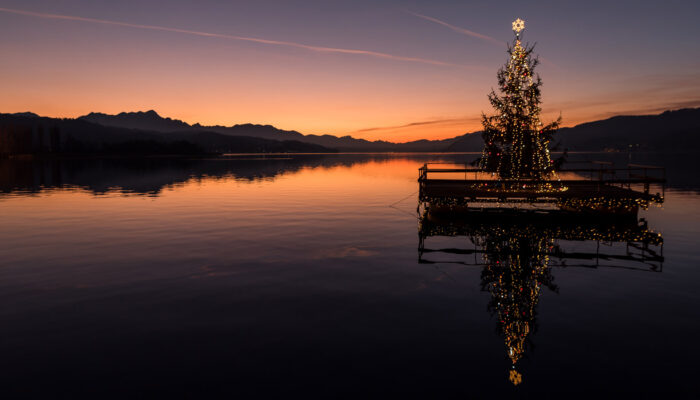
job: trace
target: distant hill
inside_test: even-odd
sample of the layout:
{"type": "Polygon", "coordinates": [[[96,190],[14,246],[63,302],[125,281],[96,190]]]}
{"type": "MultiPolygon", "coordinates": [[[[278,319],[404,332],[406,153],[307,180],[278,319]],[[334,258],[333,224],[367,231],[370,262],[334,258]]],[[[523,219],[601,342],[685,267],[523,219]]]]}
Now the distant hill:
{"type": "Polygon", "coordinates": [[[78,119],[106,126],[134,129],[157,132],[173,132],[187,130],[191,130],[191,126],[182,121],[169,118],[163,118],[154,111],[150,110],[145,112],[123,112],[117,115],[110,115],[102,113],[91,113],[78,119]]]}
{"type": "Polygon", "coordinates": [[[213,132],[233,136],[244,136],[276,140],[293,140],[323,146],[341,151],[398,152],[436,152],[443,151],[457,138],[437,141],[421,140],[405,143],[394,143],[383,141],[369,141],[348,136],[339,137],[331,135],[304,135],[299,132],[279,129],[270,125],[240,124],[229,127],[221,126],[203,126],[199,124],[190,125],[182,121],[161,117],[154,110],[143,112],[125,112],[115,115],[111,115],[100,113],[90,113],[77,119],[106,126],[155,131],[165,133],[203,131],[213,132]]]}
{"type": "Polygon", "coordinates": [[[22,114],[0,114],[0,155],[25,154],[114,154],[118,155],[169,154],[193,154],[238,152],[242,153],[263,152],[297,152],[320,153],[335,151],[318,145],[291,140],[275,140],[245,136],[234,136],[211,132],[201,128],[166,133],[153,130],[106,126],[81,119],[60,119],[41,117],[22,112],[22,114]]]}
{"type": "MultiPolygon", "coordinates": [[[[203,152],[326,152],[333,151],[356,152],[480,152],[484,146],[480,132],[469,133],[445,140],[420,140],[404,143],[395,143],[384,141],[369,141],[348,136],[339,137],[331,135],[304,135],[296,131],[281,130],[269,125],[241,124],[229,127],[192,125],[176,119],[164,118],[152,110],[144,112],[125,112],[115,115],[92,113],[74,120],[45,118],[29,112],[14,114],[0,114],[0,128],[22,121],[19,126],[32,126],[37,136],[40,128],[59,127],[64,148],[69,145],[83,143],[83,151],[87,152],[89,148],[104,152],[123,152],[126,141],[134,148],[141,148],[141,152],[156,151],[159,146],[161,151],[186,150],[183,143],[188,143],[203,152]],[[170,150],[163,147],[166,142],[171,146],[170,150]]],[[[656,115],[634,116],[619,116],[560,129],[554,137],[560,148],[572,151],[623,151],[630,149],[663,152],[700,150],[700,108],[669,111],[656,115]]],[[[49,136],[44,135],[40,147],[51,148],[49,136]]],[[[0,154],[3,147],[12,146],[7,139],[4,144],[0,141],[0,154]]],[[[35,143],[40,143],[36,135],[35,143]]]]}
{"type": "MultiPolygon", "coordinates": [[[[680,151],[700,151],[700,108],[669,111],[656,115],[632,116],[618,116],[603,120],[581,124],[574,127],[562,128],[555,134],[554,139],[559,145],[560,150],[566,149],[573,151],[625,151],[629,148],[659,152],[680,151]]],[[[465,134],[456,140],[448,147],[446,151],[463,152],[482,151],[483,142],[479,133],[465,134]]]]}
{"type": "Polygon", "coordinates": [[[446,151],[451,152],[481,152],[484,146],[482,136],[480,130],[479,132],[469,133],[457,138],[447,147],[446,151]]]}
{"type": "Polygon", "coordinates": [[[145,130],[164,133],[204,131],[213,132],[231,136],[244,136],[278,140],[297,140],[304,137],[301,133],[294,131],[286,131],[275,128],[269,125],[259,125],[249,124],[235,125],[231,127],[217,126],[203,126],[199,124],[190,125],[180,120],[163,117],[153,110],[143,112],[125,112],[115,115],[94,112],[77,119],[90,122],[105,126],[145,130]]]}
{"type": "Polygon", "coordinates": [[[20,117],[38,117],[40,116],[36,114],[31,112],[22,112],[20,113],[16,113],[12,114],[12,115],[20,117]]]}
{"type": "Polygon", "coordinates": [[[558,139],[563,147],[578,151],[623,150],[630,148],[660,152],[684,150],[700,150],[700,108],[667,111],[657,115],[631,116],[618,116],[603,120],[581,124],[571,128],[561,128],[557,134],[558,139]]]}

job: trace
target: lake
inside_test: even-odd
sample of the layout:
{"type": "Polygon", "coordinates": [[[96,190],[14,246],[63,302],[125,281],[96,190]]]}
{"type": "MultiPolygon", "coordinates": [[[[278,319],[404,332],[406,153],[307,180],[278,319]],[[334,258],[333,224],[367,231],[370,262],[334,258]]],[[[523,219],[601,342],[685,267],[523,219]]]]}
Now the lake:
{"type": "Polygon", "coordinates": [[[240,155],[217,159],[91,159],[24,161],[0,160],[0,390],[5,397],[122,397],[168,395],[175,397],[397,397],[460,398],[613,395],[691,397],[700,395],[696,373],[700,350],[694,340],[700,337],[700,248],[700,180],[696,175],[699,162],[688,155],[577,154],[571,159],[628,161],[666,165],[669,180],[663,205],[643,210],[632,223],[550,221],[533,230],[523,230],[511,219],[454,225],[449,221],[426,221],[417,213],[418,167],[429,161],[462,163],[474,159],[473,154],[339,155],[240,155]],[[525,232],[517,242],[523,248],[512,253],[512,234],[525,232]],[[499,267],[505,259],[519,263],[517,270],[499,267]]]}

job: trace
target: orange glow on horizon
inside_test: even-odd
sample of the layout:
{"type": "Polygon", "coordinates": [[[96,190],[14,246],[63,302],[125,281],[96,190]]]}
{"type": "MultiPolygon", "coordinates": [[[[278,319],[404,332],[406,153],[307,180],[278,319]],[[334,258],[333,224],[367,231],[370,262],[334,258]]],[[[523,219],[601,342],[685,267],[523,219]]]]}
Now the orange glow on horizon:
{"type": "MultiPolygon", "coordinates": [[[[82,16],[44,10],[0,9],[0,22],[6,39],[1,42],[4,57],[0,72],[5,77],[0,105],[0,113],[31,112],[50,117],[73,118],[93,112],[114,113],[155,109],[161,116],[206,125],[259,124],[316,135],[350,136],[361,139],[399,142],[446,139],[481,130],[481,113],[493,113],[486,96],[496,84],[496,72],[504,61],[505,42],[513,38],[507,22],[497,37],[458,27],[431,16],[399,11],[395,26],[402,34],[385,42],[361,35],[364,31],[340,31],[328,41],[319,30],[305,35],[301,26],[297,37],[287,39],[271,25],[257,33],[251,21],[240,31],[229,23],[222,25],[176,23],[159,20],[157,14],[120,19],[109,14],[82,16]],[[417,37],[412,33],[420,23],[435,36],[417,37]],[[445,48],[432,48],[445,40],[445,48]]],[[[549,60],[537,68],[543,79],[544,121],[554,120],[562,113],[564,127],[623,114],[651,114],[670,109],[700,106],[700,76],[692,64],[679,64],[661,74],[652,70],[630,69],[629,58],[606,60],[604,73],[578,60],[594,55],[577,54],[574,62],[568,43],[557,35],[541,36],[543,45],[537,49],[549,60]]]]}
{"type": "MultiPolygon", "coordinates": [[[[192,110],[182,113],[174,112],[170,114],[156,110],[161,117],[181,120],[191,125],[199,123],[204,126],[229,126],[249,123],[263,125],[271,125],[279,129],[292,130],[305,134],[323,135],[327,134],[339,137],[348,135],[358,139],[363,139],[372,141],[379,140],[401,143],[424,139],[431,140],[440,140],[449,139],[469,133],[481,131],[481,114],[476,114],[470,118],[448,118],[436,120],[399,122],[395,125],[388,125],[357,129],[339,126],[329,130],[318,128],[316,121],[281,120],[271,121],[262,119],[258,120],[249,120],[231,121],[224,117],[201,120],[191,115],[195,114],[192,110]]],[[[76,118],[93,111],[98,112],[106,112],[102,110],[96,110],[81,112],[61,112],[59,108],[49,107],[45,111],[41,109],[17,108],[2,112],[12,113],[30,111],[44,117],[61,118],[76,118]]],[[[608,118],[621,114],[600,110],[593,114],[583,113],[575,117],[564,115],[562,127],[570,127],[595,120],[608,118]]],[[[636,112],[631,110],[620,113],[626,115],[639,115],[659,113],[665,111],[663,106],[655,109],[643,110],[636,112]]],[[[543,115],[543,121],[552,121],[558,117],[559,113],[550,112],[543,115]]],[[[117,114],[125,110],[117,109],[106,111],[107,114],[117,114]]],[[[152,108],[144,107],[135,111],[146,111],[152,108]]]]}
{"type": "MultiPolygon", "coordinates": [[[[401,143],[424,139],[431,140],[440,140],[449,139],[469,133],[479,132],[482,128],[480,113],[471,117],[455,118],[447,118],[434,120],[397,122],[394,126],[390,122],[385,125],[367,128],[344,127],[328,122],[334,128],[328,129],[319,128],[316,120],[306,121],[297,119],[287,120],[276,119],[272,121],[264,119],[232,121],[224,116],[211,118],[203,120],[196,117],[193,109],[180,113],[176,112],[168,113],[155,109],[161,117],[181,120],[191,125],[199,123],[204,126],[229,126],[249,123],[263,125],[271,125],[279,129],[297,131],[306,135],[312,134],[317,135],[329,134],[339,137],[350,135],[354,138],[373,141],[380,140],[401,143]]],[[[636,112],[632,110],[617,112],[598,110],[571,116],[564,113],[562,127],[572,127],[576,125],[596,120],[609,118],[618,115],[640,115],[660,113],[668,109],[660,107],[636,112]]],[[[124,111],[145,111],[153,108],[147,107],[131,110],[122,110],[118,108],[111,108],[107,111],[101,110],[95,110],[80,112],[60,112],[61,108],[55,107],[44,108],[17,108],[1,111],[9,113],[30,111],[44,117],[61,118],[75,118],[93,112],[104,112],[108,114],[117,114],[124,111]]],[[[560,113],[550,112],[543,114],[543,121],[548,122],[556,119],[560,113]]]]}

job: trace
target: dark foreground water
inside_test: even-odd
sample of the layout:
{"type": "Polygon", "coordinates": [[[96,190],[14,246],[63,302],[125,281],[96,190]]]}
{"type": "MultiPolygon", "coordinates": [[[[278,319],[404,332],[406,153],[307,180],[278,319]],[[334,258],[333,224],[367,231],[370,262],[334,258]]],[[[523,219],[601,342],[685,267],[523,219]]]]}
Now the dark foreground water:
{"type": "MultiPolygon", "coordinates": [[[[425,161],[464,161],[469,155],[360,156],[333,155],[213,160],[80,160],[0,163],[0,392],[3,398],[208,397],[234,398],[373,397],[476,398],[525,397],[647,397],[692,398],[699,395],[700,281],[700,181],[695,177],[697,162],[687,155],[651,160],[637,154],[633,161],[667,163],[670,183],[663,206],[642,211],[635,221],[459,221],[418,221],[416,170],[425,161]]],[[[578,155],[590,159],[611,158],[604,155],[578,155]]]]}

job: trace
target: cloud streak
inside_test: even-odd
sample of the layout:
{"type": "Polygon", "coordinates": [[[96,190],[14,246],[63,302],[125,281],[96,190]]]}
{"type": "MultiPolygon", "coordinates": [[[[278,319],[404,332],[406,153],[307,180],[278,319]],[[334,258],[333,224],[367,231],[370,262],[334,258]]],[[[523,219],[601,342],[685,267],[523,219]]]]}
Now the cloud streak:
{"type": "Polygon", "coordinates": [[[367,50],[339,48],[309,45],[300,43],[241,36],[206,32],[176,28],[154,25],[147,25],[67,15],[43,13],[16,9],[4,8],[0,8],[0,12],[8,13],[38,18],[60,20],[75,21],[98,24],[134,28],[139,29],[170,32],[212,38],[249,42],[268,45],[281,46],[302,49],[315,52],[337,54],[358,55],[390,60],[418,63],[439,66],[460,66],[452,63],[423,58],[400,56],[386,53],[367,50]]]}
{"type": "Polygon", "coordinates": [[[439,19],[416,13],[409,11],[405,11],[409,14],[446,27],[455,32],[466,35],[470,36],[501,46],[505,45],[505,42],[486,35],[455,26],[448,23],[439,19]]]}
{"type": "Polygon", "coordinates": [[[452,118],[440,119],[424,121],[413,122],[402,125],[392,126],[376,127],[366,128],[352,132],[355,133],[364,133],[376,131],[391,130],[395,130],[409,128],[419,126],[441,125],[444,124],[461,124],[468,123],[481,120],[481,117],[476,117],[472,118],[452,118]]]}

